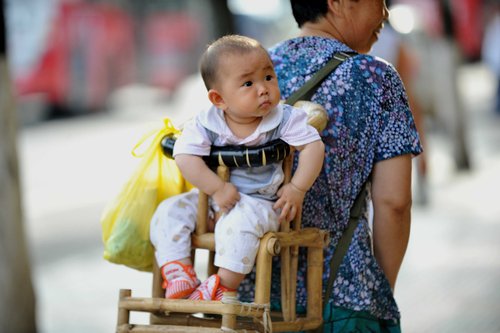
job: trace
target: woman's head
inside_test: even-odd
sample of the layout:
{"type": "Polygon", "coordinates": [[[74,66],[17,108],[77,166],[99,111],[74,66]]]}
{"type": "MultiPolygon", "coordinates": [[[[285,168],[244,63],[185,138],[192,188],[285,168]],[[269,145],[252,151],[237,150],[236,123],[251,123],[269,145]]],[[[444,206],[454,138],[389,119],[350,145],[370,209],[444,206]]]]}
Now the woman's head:
{"type": "Polygon", "coordinates": [[[327,0],[291,0],[292,13],[299,27],[302,27],[303,24],[307,22],[316,22],[320,17],[324,17],[328,11],[328,7],[327,0]]]}
{"type": "Polygon", "coordinates": [[[290,0],[294,16],[304,35],[315,35],[332,37],[342,42],[353,49],[361,53],[368,53],[375,42],[377,41],[379,33],[388,17],[389,13],[384,0],[316,0],[312,1],[302,0],[290,0]]]}

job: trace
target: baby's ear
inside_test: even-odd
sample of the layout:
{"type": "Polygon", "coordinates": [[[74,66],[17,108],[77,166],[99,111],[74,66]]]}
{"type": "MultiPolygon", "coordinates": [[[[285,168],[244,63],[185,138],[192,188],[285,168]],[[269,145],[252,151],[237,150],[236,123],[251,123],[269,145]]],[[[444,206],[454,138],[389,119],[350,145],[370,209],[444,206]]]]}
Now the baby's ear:
{"type": "Polygon", "coordinates": [[[210,89],[208,92],[208,98],[213,105],[222,110],[225,110],[226,106],[224,100],[221,95],[218,91],[214,89],[210,89]]]}

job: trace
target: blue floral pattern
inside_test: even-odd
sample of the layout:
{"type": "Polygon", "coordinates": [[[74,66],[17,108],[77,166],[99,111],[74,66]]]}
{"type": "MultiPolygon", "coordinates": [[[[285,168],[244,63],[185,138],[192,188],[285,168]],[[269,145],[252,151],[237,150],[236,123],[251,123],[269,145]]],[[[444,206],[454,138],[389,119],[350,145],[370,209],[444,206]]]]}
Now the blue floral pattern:
{"type": "MultiPolygon", "coordinates": [[[[400,77],[392,66],[381,59],[368,55],[357,55],[343,62],[334,73],[330,74],[313,96],[312,101],[323,105],[329,114],[329,124],[321,134],[326,147],[326,153],[324,167],[319,177],[305,199],[302,223],[303,227],[316,227],[330,231],[331,242],[325,253],[324,281],[328,280],[330,259],[340,237],[348,222],[350,208],[362,186],[369,177],[375,163],[397,156],[410,153],[416,155],[422,151],[419,139],[400,77]]],[[[358,226],[347,254],[339,270],[329,302],[334,305],[357,311],[366,311],[380,319],[397,320],[400,315],[389,284],[377,263],[372,252],[370,231],[367,220],[366,209],[358,226]]],[[[349,48],[336,40],[318,37],[301,37],[282,42],[271,49],[270,54],[275,65],[283,100],[310,79],[337,51],[354,52],[349,48]]],[[[306,307],[306,280],[305,251],[301,251],[297,287],[297,304],[299,309],[306,307]]],[[[253,299],[252,274],[240,286],[240,296],[248,301],[253,299]]],[[[279,274],[273,274],[272,302],[279,304],[280,287],[279,274]]]]}

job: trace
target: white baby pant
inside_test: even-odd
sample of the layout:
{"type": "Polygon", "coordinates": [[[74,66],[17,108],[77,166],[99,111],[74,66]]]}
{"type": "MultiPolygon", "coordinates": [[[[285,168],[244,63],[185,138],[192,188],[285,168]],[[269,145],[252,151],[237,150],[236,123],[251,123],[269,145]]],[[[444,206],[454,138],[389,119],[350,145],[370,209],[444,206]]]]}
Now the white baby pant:
{"type": "MultiPolygon", "coordinates": [[[[216,251],[214,264],[237,273],[247,274],[252,270],[262,236],[269,231],[277,231],[279,227],[277,212],[272,208],[275,202],[253,197],[240,193],[241,198],[230,212],[222,215],[217,222],[214,230],[216,251]]],[[[191,235],[195,228],[198,203],[198,190],[194,189],[189,192],[165,199],[158,207],[152,218],[150,228],[150,238],[155,250],[155,254],[158,265],[161,267],[168,262],[190,257],[191,251],[191,235]]]]}

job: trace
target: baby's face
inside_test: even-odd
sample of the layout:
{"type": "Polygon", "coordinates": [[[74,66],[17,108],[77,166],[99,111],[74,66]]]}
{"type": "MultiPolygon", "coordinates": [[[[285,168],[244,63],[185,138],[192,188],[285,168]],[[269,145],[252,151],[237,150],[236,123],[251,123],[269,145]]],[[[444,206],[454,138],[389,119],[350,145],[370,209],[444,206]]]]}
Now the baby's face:
{"type": "Polygon", "coordinates": [[[220,63],[220,71],[218,74],[218,90],[224,101],[224,111],[229,114],[234,118],[244,121],[250,120],[257,117],[263,117],[270,113],[280,101],[280,93],[277,79],[274,71],[273,64],[264,50],[256,50],[246,54],[231,54],[224,57],[220,63]]]}

